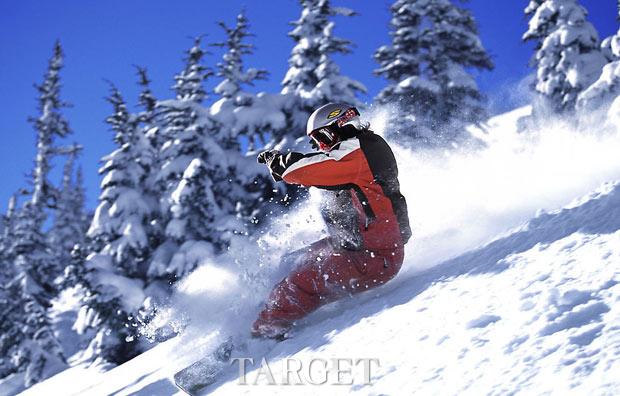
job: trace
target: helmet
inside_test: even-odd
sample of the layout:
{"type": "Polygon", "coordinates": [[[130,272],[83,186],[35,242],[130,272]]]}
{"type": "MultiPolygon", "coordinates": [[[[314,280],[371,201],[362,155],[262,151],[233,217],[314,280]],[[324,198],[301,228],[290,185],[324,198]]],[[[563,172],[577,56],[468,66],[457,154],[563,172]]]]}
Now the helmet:
{"type": "Polygon", "coordinates": [[[352,128],[355,130],[361,129],[360,113],[355,107],[341,103],[329,103],[314,111],[309,118],[307,124],[307,135],[311,137],[311,143],[323,151],[331,151],[339,142],[353,135],[344,132],[352,128]]]}

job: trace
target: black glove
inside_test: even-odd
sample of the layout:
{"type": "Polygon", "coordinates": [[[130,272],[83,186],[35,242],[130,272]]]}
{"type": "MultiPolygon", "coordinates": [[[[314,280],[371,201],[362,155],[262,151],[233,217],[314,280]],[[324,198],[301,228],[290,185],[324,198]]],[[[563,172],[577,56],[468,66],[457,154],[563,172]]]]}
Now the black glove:
{"type": "Polygon", "coordinates": [[[280,154],[279,150],[267,150],[258,154],[257,158],[257,162],[263,164],[269,164],[272,162],[276,155],[280,154]]]}

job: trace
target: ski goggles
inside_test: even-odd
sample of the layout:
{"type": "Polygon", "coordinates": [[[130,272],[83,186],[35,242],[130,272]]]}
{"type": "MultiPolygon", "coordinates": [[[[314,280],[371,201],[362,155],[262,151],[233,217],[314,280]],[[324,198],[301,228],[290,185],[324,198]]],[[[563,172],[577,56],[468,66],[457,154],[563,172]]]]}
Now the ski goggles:
{"type": "Polygon", "coordinates": [[[332,125],[320,128],[313,131],[310,134],[311,141],[310,142],[315,149],[317,148],[324,151],[328,151],[336,145],[340,140],[332,125]]]}
{"type": "Polygon", "coordinates": [[[309,134],[313,148],[318,148],[324,151],[328,151],[341,141],[340,133],[339,132],[340,128],[353,119],[359,116],[360,114],[356,108],[350,108],[334,121],[328,125],[316,129],[309,134]]]}

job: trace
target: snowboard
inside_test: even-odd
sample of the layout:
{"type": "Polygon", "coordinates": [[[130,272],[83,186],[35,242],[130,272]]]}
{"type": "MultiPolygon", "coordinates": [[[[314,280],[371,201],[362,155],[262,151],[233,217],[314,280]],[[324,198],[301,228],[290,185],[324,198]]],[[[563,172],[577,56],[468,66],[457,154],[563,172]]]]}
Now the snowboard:
{"type": "Polygon", "coordinates": [[[195,396],[200,391],[217,380],[218,376],[228,365],[233,348],[232,338],[230,338],[218,346],[214,352],[182,369],[174,375],[174,381],[176,386],[191,396],[195,396]]]}
{"type": "Polygon", "coordinates": [[[193,396],[197,396],[208,389],[208,387],[216,382],[225,375],[231,372],[238,372],[239,368],[231,363],[231,356],[234,349],[238,350],[244,357],[260,358],[269,352],[279,341],[270,339],[249,339],[235,345],[231,337],[217,347],[214,352],[182,369],[174,374],[174,381],[176,386],[189,395],[193,396]]]}

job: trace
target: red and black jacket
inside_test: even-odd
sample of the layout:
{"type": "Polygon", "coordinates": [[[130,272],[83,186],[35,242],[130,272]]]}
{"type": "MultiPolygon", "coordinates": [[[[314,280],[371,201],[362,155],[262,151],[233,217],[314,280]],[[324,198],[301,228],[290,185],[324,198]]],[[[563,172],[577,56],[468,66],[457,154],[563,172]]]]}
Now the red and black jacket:
{"type": "MultiPolygon", "coordinates": [[[[293,152],[274,156],[268,163],[273,177],[277,180],[281,179],[288,183],[339,191],[351,202],[357,214],[357,226],[353,231],[361,236],[362,246],[349,246],[355,249],[362,247],[371,250],[389,250],[405,244],[411,235],[405,198],[400,192],[397,164],[393,152],[383,138],[370,131],[363,131],[356,136],[341,143],[328,153],[319,152],[308,154],[293,152]]],[[[335,213],[340,209],[336,206],[335,213]]]]}

